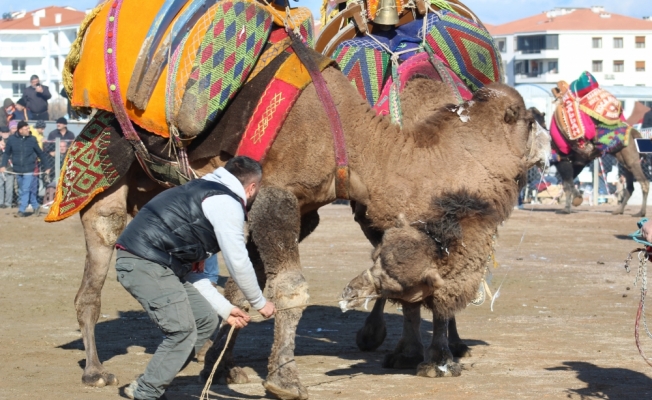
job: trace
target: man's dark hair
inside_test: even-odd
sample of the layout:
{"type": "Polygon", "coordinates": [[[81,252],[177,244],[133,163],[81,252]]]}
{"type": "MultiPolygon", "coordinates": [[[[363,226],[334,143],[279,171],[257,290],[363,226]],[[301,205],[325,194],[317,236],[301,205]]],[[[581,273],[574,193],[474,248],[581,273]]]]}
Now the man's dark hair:
{"type": "Polygon", "coordinates": [[[17,130],[19,130],[24,127],[27,126],[29,126],[27,122],[22,120],[18,122],[17,126],[17,130]]]}
{"type": "Polygon", "coordinates": [[[36,75],[32,75],[30,78],[30,82],[31,81],[35,79],[39,79],[40,78],[36,75]]]}
{"type": "Polygon", "coordinates": [[[262,166],[256,161],[246,156],[238,156],[229,160],[224,167],[229,172],[237,178],[244,186],[253,180],[259,178],[262,174],[262,166]]]}

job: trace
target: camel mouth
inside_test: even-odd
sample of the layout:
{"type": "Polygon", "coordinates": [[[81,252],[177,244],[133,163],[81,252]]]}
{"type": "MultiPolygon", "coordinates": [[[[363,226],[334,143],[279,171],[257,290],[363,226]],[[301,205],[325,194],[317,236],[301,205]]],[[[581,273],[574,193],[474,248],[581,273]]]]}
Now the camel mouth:
{"type": "Polygon", "coordinates": [[[339,302],[340,309],[344,312],[364,306],[365,310],[368,309],[367,306],[370,300],[379,297],[375,284],[368,275],[366,271],[364,273],[356,277],[346,286],[342,292],[340,301],[339,302]]]}

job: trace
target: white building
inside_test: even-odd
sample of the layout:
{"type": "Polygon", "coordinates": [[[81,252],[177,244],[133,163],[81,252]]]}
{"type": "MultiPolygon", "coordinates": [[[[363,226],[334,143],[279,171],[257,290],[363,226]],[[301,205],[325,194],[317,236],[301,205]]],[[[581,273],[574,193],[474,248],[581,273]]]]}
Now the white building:
{"type": "Polygon", "coordinates": [[[639,19],[606,12],[602,6],[589,8],[557,8],[551,11],[501,25],[489,27],[503,58],[507,82],[511,85],[553,83],[563,80],[570,82],[578,78],[583,71],[590,71],[602,86],[652,86],[652,20],[648,17],[639,19]]]}
{"type": "Polygon", "coordinates": [[[52,6],[28,12],[6,13],[0,23],[0,101],[5,98],[11,98],[15,101],[22,96],[22,90],[28,85],[31,75],[38,75],[44,85],[48,86],[53,97],[57,97],[62,87],[61,80],[61,72],[72,42],[76,37],[79,26],[87,13],[66,7],[52,6]]]}

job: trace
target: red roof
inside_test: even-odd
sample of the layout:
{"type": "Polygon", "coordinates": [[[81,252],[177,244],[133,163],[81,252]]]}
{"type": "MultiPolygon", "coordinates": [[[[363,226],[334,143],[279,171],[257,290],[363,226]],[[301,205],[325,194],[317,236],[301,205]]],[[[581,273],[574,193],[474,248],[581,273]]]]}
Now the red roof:
{"type": "Polygon", "coordinates": [[[77,25],[81,23],[86,16],[85,12],[63,7],[51,6],[27,12],[20,18],[14,18],[10,20],[0,20],[0,30],[26,30],[46,28],[51,27],[77,25]],[[38,26],[34,25],[34,21],[33,14],[42,10],[45,12],[45,16],[40,18],[38,26]],[[57,13],[61,15],[59,23],[56,23],[56,17],[57,13]]]}
{"type": "Polygon", "coordinates": [[[615,14],[603,12],[595,12],[588,8],[579,8],[564,15],[549,17],[549,13],[544,13],[492,27],[487,28],[493,36],[520,33],[551,31],[578,31],[587,30],[594,31],[607,30],[611,31],[626,30],[648,30],[652,31],[652,21],[646,20],[615,14]]]}

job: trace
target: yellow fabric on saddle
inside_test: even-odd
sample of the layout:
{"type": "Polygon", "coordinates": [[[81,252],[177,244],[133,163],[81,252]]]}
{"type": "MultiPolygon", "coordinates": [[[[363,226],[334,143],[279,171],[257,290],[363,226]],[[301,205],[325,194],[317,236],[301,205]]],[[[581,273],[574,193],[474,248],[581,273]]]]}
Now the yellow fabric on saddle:
{"type": "MultiPolygon", "coordinates": [[[[119,81],[122,96],[130,119],[139,126],[151,132],[164,137],[169,137],[169,129],[166,119],[166,82],[169,67],[165,67],[153,91],[146,110],[139,110],[126,100],[127,89],[140,49],[149,29],[161,6],[161,1],[147,1],[125,0],[122,5],[118,22],[117,58],[119,81]]],[[[73,73],[73,92],[71,98],[72,105],[79,107],[92,107],[112,112],[106,80],[104,57],[107,18],[111,2],[107,2],[90,25],[84,38],[80,59],[73,73]]],[[[181,99],[199,46],[212,21],[217,5],[213,5],[192,29],[182,54],[183,63],[190,67],[186,68],[181,65],[177,74],[176,88],[180,89],[176,95],[177,99],[181,99]]],[[[260,4],[274,16],[274,23],[283,27],[287,17],[287,25],[292,29],[311,17],[310,11],[305,8],[292,9],[286,18],[286,10],[274,5],[260,4]]],[[[174,22],[167,29],[164,36],[171,30],[174,22]]],[[[188,7],[187,4],[179,15],[188,7]]]]}

